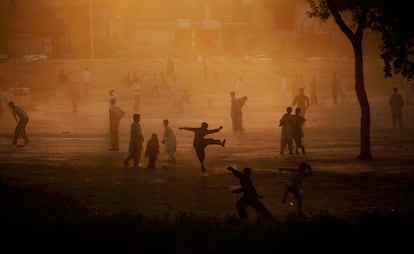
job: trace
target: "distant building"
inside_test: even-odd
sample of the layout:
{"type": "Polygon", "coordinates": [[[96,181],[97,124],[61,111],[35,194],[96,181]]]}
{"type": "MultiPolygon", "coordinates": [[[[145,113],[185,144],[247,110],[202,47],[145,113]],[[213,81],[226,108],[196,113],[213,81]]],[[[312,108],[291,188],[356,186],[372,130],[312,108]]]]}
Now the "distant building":
{"type": "Polygon", "coordinates": [[[21,56],[25,54],[45,54],[52,58],[60,58],[64,57],[75,58],[121,56],[139,56],[175,53],[184,55],[195,54],[222,54],[227,51],[233,54],[243,54],[255,45],[260,47],[264,37],[273,32],[284,31],[291,33],[301,33],[305,31],[323,32],[326,27],[317,20],[306,17],[306,9],[308,5],[307,0],[138,0],[125,0],[121,1],[105,0],[39,0],[33,1],[16,0],[12,1],[0,1],[0,53],[21,56]]]}

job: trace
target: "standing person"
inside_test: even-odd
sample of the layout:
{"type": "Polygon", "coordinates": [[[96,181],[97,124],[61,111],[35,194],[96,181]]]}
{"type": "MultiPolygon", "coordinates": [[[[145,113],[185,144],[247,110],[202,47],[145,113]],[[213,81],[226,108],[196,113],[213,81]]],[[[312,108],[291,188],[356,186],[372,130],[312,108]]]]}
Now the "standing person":
{"type": "Polygon", "coordinates": [[[161,79],[159,75],[155,72],[154,71],[151,81],[152,86],[151,89],[150,94],[151,98],[155,92],[158,98],[159,96],[159,89],[161,81],[161,79]]]}
{"type": "Polygon", "coordinates": [[[133,111],[135,112],[139,112],[140,108],[140,103],[142,91],[141,80],[137,75],[133,80],[132,89],[133,94],[134,98],[134,102],[133,111]]]}
{"type": "Polygon", "coordinates": [[[301,114],[301,110],[298,106],[295,110],[294,120],[293,133],[293,138],[295,142],[296,148],[296,154],[299,154],[299,148],[301,148],[302,152],[302,154],[306,154],[304,146],[302,142],[302,137],[304,137],[303,130],[303,126],[306,120],[305,119],[301,114]]]}
{"type": "Polygon", "coordinates": [[[164,119],[163,122],[164,128],[164,132],[162,140],[163,145],[164,143],[166,153],[168,154],[168,162],[175,162],[176,160],[174,156],[174,155],[176,151],[176,137],[173,131],[169,125],[169,121],[168,119],[164,119]]]}
{"type": "Polygon", "coordinates": [[[318,106],[317,89],[317,80],[315,76],[314,76],[311,81],[310,86],[310,104],[313,105],[318,106]]]}
{"type": "Polygon", "coordinates": [[[251,206],[267,218],[274,219],[274,216],[270,212],[259,199],[264,197],[259,196],[250,178],[251,172],[251,168],[244,168],[243,173],[237,170],[232,167],[228,167],[227,170],[231,171],[240,181],[241,187],[236,189],[231,192],[234,193],[243,193],[243,196],[237,201],[236,206],[238,213],[240,218],[245,219],[249,218],[245,210],[247,206],[251,206]]]}
{"type": "Polygon", "coordinates": [[[15,104],[13,100],[8,103],[9,107],[13,110],[11,112],[13,116],[17,123],[16,127],[15,128],[14,139],[12,143],[13,144],[17,144],[19,137],[22,136],[25,145],[29,143],[29,140],[26,133],[26,126],[28,123],[29,119],[28,115],[25,111],[21,106],[15,104]]]}
{"type": "Polygon", "coordinates": [[[233,130],[236,131],[243,131],[242,116],[242,112],[241,108],[243,107],[247,100],[247,96],[244,96],[240,98],[236,98],[235,96],[235,92],[234,91],[230,92],[231,100],[231,110],[230,108],[232,121],[233,130]]]}
{"type": "Polygon", "coordinates": [[[221,141],[217,139],[208,138],[204,138],[206,135],[218,132],[224,127],[220,126],[219,128],[215,129],[208,130],[208,125],[206,122],[202,122],[201,126],[200,128],[184,127],[179,127],[180,130],[185,130],[194,132],[193,147],[195,148],[198,159],[201,165],[201,168],[204,173],[206,170],[204,165],[205,155],[205,148],[209,145],[220,145],[223,147],[225,146],[225,142],[226,140],[221,141]]]}
{"type": "Polygon", "coordinates": [[[133,123],[131,124],[130,133],[129,148],[129,152],[127,156],[124,160],[123,162],[126,167],[128,167],[129,162],[132,158],[134,163],[134,168],[138,168],[141,156],[142,150],[143,148],[142,143],[144,140],[141,129],[140,123],[140,114],[135,113],[134,115],[133,113],[133,123]]]}
{"type": "Polygon", "coordinates": [[[77,81],[74,81],[70,89],[70,97],[72,105],[72,111],[73,113],[77,113],[78,111],[78,105],[80,98],[80,93],[77,81]]]}
{"type": "Polygon", "coordinates": [[[282,127],[281,134],[280,154],[284,154],[284,149],[285,151],[286,146],[288,146],[289,154],[293,154],[293,131],[294,121],[295,121],[291,113],[292,113],[292,107],[286,107],[286,112],[282,117],[279,122],[279,126],[282,127]]]}
{"type": "Polygon", "coordinates": [[[113,151],[118,151],[119,149],[119,127],[121,119],[125,116],[125,111],[120,108],[120,107],[116,105],[116,99],[111,99],[110,103],[111,105],[109,109],[110,123],[110,150],[113,151]]]}
{"type": "Polygon", "coordinates": [[[336,76],[336,73],[333,73],[333,76],[331,82],[331,89],[333,101],[334,104],[337,104],[338,96],[338,91],[339,87],[338,80],[336,76]]]}
{"type": "MultiPolygon", "coordinates": [[[[308,177],[312,175],[311,165],[305,162],[301,162],[298,168],[279,168],[279,171],[289,171],[293,173],[285,185],[284,193],[282,199],[282,203],[286,203],[288,196],[293,195],[296,200],[297,204],[298,214],[303,215],[302,209],[303,189],[303,180],[308,177]],[[308,169],[308,171],[305,170],[308,169]]],[[[289,202],[290,205],[293,205],[293,202],[289,202]]]]}
{"type": "Polygon", "coordinates": [[[148,158],[148,163],[147,168],[155,169],[156,167],[156,161],[158,157],[159,151],[159,142],[158,137],[156,133],[153,133],[147,143],[145,153],[145,158],[148,158]]]}
{"type": "Polygon", "coordinates": [[[89,97],[89,94],[92,81],[92,74],[88,67],[87,66],[84,70],[83,75],[83,80],[85,88],[85,93],[86,97],[89,97]]]}
{"type": "Polygon", "coordinates": [[[292,103],[292,106],[296,106],[300,108],[303,116],[305,116],[305,114],[310,104],[310,102],[309,97],[304,94],[304,90],[303,88],[299,88],[298,93],[298,95],[296,95],[292,103]]]}
{"type": "Polygon", "coordinates": [[[401,128],[403,127],[402,118],[402,109],[404,105],[403,96],[398,92],[398,88],[394,86],[393,91],[393,92],[389,98],[389,104],[391,112],[392,123],[394,128],[396,127],[397,123],[401,128]]]}

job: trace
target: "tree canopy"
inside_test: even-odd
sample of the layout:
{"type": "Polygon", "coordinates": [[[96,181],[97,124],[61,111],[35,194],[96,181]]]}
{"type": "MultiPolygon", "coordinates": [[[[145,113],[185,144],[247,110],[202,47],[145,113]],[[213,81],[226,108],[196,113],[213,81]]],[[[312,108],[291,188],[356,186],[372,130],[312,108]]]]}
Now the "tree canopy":
{"type": "Polygon", "coordinates": [[[367,160],[372,159],[370,137],[370,123],[371,119],[369,102],[365,89],[364,81],[362,40],[365,28],[381,34],[381,42],[379,46],[381,50],[381,57],[384,62],[384,73],[385,77],[391,77],[393,73],[402,75],[410,78],[414,75],[413,44],[414,32],[411,26],[411,16],[414,12],[409,2],[401,0],[309,0],[310,8],[309,15],[325,21],[332,17],[341,30],[347,37],[351,43],[354,51],[355,61],[355,89],[361,111],[360,132],[360,154],[357,158],[367,160]]]}
{"type": "Polygon", "coordinates": [[[385,77],[390,77],[394,74],[400,74],[411,79],[414,75],[414,28],[411,24],[413,19],[414,9],[411,1],[399,0],[308,0],[311,8],[309,15],[314,17],[318,17],[323,20],[327,20],[332,14],[330,10],[336,10],[340,13],[347,14],[353,23],[359,25],[358,28],[362,30],[366,28],[381,34],[381,44],[377,46],[381,49],[381,57],[384,61],[384,73],[385,77]]]}

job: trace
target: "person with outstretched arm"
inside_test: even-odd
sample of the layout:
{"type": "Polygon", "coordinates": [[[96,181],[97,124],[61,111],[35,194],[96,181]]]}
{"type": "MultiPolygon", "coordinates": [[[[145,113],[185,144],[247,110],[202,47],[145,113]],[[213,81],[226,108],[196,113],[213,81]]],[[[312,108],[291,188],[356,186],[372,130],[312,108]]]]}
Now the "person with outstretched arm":
{"type": "Polygon", "coordinates": [[[263,197],[258,194],[250,178],[251,172],[251,168],[246,168],[241,172],[237,170],[232,167],[227,167],[227,170],[231,171],[240,181],[241,187],[236,189],[231,192],[236,194],[243,193],[242,197],[237,201],[236,206],[238,213],[240,218],[245,219],[249,218],[245,210],[247,206],[251,206],[267,218],[274,219],[273,215],[264,205],[259,199],[263,197]]]}
{"type": "Polygon", "coordinates": [[[195,148],[197,156],[201,165],[201,168],[204,173],[206,171],[204,163],[205,157],[205,148],[209,145],[221,145],[223,148],[225,145],[225,139],[222,141],[218,139],[206,138],[205,137],[206,135],[218,132],[224,127],[221,126],[216,129],[206,129],[208,128],[208,124],[206,122],[202,122],[201,126],[200,128],[186,127],[179,127],[180,130],[185,130],[194,132],[193,147],[195,148]]]}

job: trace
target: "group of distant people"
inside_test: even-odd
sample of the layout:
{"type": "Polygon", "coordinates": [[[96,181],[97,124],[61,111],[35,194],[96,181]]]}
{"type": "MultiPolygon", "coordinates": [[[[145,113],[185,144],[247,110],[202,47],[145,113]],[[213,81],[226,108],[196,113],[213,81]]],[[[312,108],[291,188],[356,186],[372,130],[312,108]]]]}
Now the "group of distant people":
{"type": "Polygon", "coordinates": [[[124,79],[124,84],[125,84],[132,88],[132,93],[134,97],[134,104],[133,108],[134,112],[139,112],[140,109],[141,99],[144,94],[144,88],[148,87],[148,96],[153,97],[159,98],[163,97],[172,99],[173,103],[172,107],[175,113],[184,113],[184,105],[190,102],[191,96],[187,89],[183,89],[178,85],[177,80],[175,73],[170,70],[173,67],[170,67],[166,73],[162,72],[159,73],[155,72],[149,76],[145,76],[144,74],[140,76],[135,73],[131,76],[129,72],[124,79]]]}
{"type": "MultiPolygon", "coordinates": [[[[333,104],[339,104],[337,103],[348,104],[349,102],[348,94],[351,90],[351,84],[345,74],[340,74],[338,78],[337,72],[334,72],[329,82],[330,84],[330,90],[333,104]]],[[[281,77],[281,93],[284,94],[289,86],[292,98],[295,98],[298,94],[299,88],[303,94],[305,87],[305,83],[302,75],[296,75],[289,83],[286,77],[281,77]]],[[[319,106],[318,95],[318,80],[316,76],[313,76],[310,81],[309,86],[310,90],[310,94],[308,99],[310,105],[319,106]]],[[[304,115],[306,110],[304,107],[300,107],[304,115]]]]}
{"type": "MultiPolygon", "coordinates": [[[[161,141],[156,133],[152,133],[144,148],[144,139],[140,124],[141,116],[138,112],[141,93],[141,80],[133,79],[132,86],[134,97],[134,105],[133,122],[131,123],[128,153],[122,162],[127,168],[132,159],[134,167],[138,169],[142,154],[148,159],[147,168],[156,168],[156,164],[160,151],[160,142],[163,144],[168,157],[168,162],[176,162],[175,156],[177,144],[176,135],[169,125],[169,119],[163,119],[164,132],[161,141]]],[[[304,136],[303,127],[306,121],[305,116],[307,110],[311,104],[317,105],[317,99],[315,94],[316,78],[311,81],[311,98],[305,95],[299,76],[295,82],[298,93],[293,96],[293,101],[279,121],[281,129],[280,154],[284,154],[287,146],[289,154],[294,154],[293,141],[296,146],[296,153],[306,154],[302,140],[304,136]],[[291,113],[295,107],[294,115],[291,113]]],[[[247,218],[246,207],[250,205],[266,217],[275,218],[259,199],[263,198],[258,194],[250,178],[252,170],[246,167],[242,172],[232,167],[226,168],[233,173],[240,181],[241,187],[232,191],[235,193],[243,193],[242,197],[238,200],[236,205],[238,213],[241,218],[247,218]]],[[[193,146],[202,171],[206,172],[205,161],[205,148],[211,145],[216,145],[225,147],[226,139],[221,139],[206,138],[207,135],[219,132],[223,127],[208,130],[208,122],[202,122],[200,127],[181,127],[177,129],[190,131],[194,133],[193,146]]],[[[289,197],[294,197],[297,204],[298,213],[302,215],[302,184],[304,179],[312,174],[311,166],[305,162],[301,162],[297,168],[279,168],[280,171],[292,171],[292,176],[285,185],[282,203],[286,203],[289,197]]],[[[119,129],[121,119],[125,116],[126,112],[116,104],[116,94],[114,89],[109,89],[109,96],[109,130],[110,151],[119,151],[119,129]]],[[[241,77],[237,82],[235,91],[230,92],[231,103],[230,114],[232,121],[233,132],[244,131],[242,109],[248,100],[248,96],[240,96],[241,77]]],[[[12,144],[17,144],[20,136],[22,137],[25,145],[30,143],[25,130],[30,118],[22,107],[10,100],[9,105],[12,110],[12,114],[17,123],[12,144]]],[[[394,87],[388,101],[391,113],[393,127],[403,127],[402,112],[404,101],[403,96],[398,92],[398,88],[394,87]]],[[[89,69],[85,68],[83,75],[83,82],[88,95],[92,77],[89,69]]],[[[79,91],[75,80],[70,87],[72,101],[79,100],[79,91]]],[[[334,73],[332,80],[333,103],[337,103],[336,88],[338,82],[334,73]]],[[[62,69],[58,76],[58,81],[64,84],[69,84],[69,79],[62,69]]],[[[169,59],[166,72],[169,76],[174,74],[174,63],[169,59]]],[[[73,102],[73,112],[77,112],[77,103],[73,102]]]]}
{"type": "MultiPolygon", "coordinates": [[[[205,157],[205,148],[210,145],[219,145],[223,147],[225,146],[225,139],[221,141],[221,140],[209,138],[205,138],[206,135],[218,132],[222,129],[222,126],[216,129],[208,129],[208,124],[204,121],[200,127],[179,127],[180,130],[185,130],[194,132],[193,145],[202,170],[204,173],[206,170],[204,163],[205,157]]],[[[143,146],[144,138],[142,132],[140,123],[141,115],[137,113],[133,113],[133,122],[130,128],[130,135],[128,153],[127,157],[123,160],[123,164],[128,168],[130,160],[133,160],[133,167],[138,168],[144,146],[143,146]]],[[[168,156],[168,162],[176,162],[174,155],[176,151],[177,143],[175,133],[169,125],[169,119],[163,119],[164,133],[161,142],[165,147],[165,151],[168,156]]],[[[149,161],[147,168],[156,168],[156,163],[160,150],[160,146],[157,133],[153,133],[149,141],[147,142],[144,155],[149,161]]],[[[119,118],[117,118],[115,123],[119,124],[119,118]]],[[[122,112],[118,115],[122,118],[123,114],[122,112]]],[[[114,131],[113,135],[117,135],[118,133],[114,131]]],[[[119,141],[115,137],[113,140],[119,141]]]]}
{"type": "MultiPolygon", "coordinates": [[[[133,167],[138,169],[144,147],[143,146],[144,138],[142,132],[140,123],[141,115],[137,113],[133,113],[133,121],[130,127],[130,136],[127,156],[123,159],[123,163],[127,168],[131,159],[133,162],[133,167]]],[[[119,125],[121,120],[126,113],[116,105],[115,99],[111,99],[110,116],[110,151],[119,151],[119,125]]],[[[174,156],[176,149],[176,137],[169,125],[168,119],[163,119],[164,133],[161,143],[165,145],[165,150],[168,155],[168,162],[175,162],[176,160],[174,156]]],[[[148,141],[145,148],[144,155],[148,160],[147,168],[155,169],[158,156],[160,153],[160,146],[158,136],[156,133],[152,133],[151,137],[148,141]]]]}
{"type": "Polygon", "coordinates": [[[78,110],[78,105],[80,101],[81,97],[83,91],[86,98],[89,97],[92,83],[92,73],[89,67],[85,67],[85,68],[81,74],[81,83],[77,79],[70,81],[67,73],[62,69],[58,72],[57,79],[58,83],[62,85],[60,88],[69,89],[69,95],[72,106],[72,112],[77,114],[78,110]]]}
{"type": "Polygon", "coordinates": [[[306,153],[305,148],[302,142],[302,138],[304,137],[303,128],[303,124],[304,126],[306,120],[301,114],[301,110],[298,106],[295,110],[295,115],[292,114],[292,107],[286,107],[286,113],[280,118],[279,125],[281,129],[280,154],[284,154],[286,147],[288,148],[289,154],[293,154],[293,140],[296,145],[296,154],[299,154],[299,149],[301,149],[303,155],[306,153]]]}

